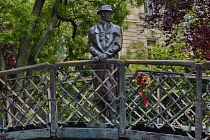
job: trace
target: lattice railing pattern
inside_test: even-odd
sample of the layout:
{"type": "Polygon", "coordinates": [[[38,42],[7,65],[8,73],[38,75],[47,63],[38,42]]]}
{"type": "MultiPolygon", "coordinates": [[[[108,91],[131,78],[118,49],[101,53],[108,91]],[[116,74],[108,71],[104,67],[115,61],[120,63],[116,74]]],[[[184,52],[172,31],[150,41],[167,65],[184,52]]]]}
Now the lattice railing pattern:
{"type": "Polygon", "coordinates": [[[9,127],[13,127],[14,128],[22,126],[23,127],[30,125],[36,126],[40,124],[47,125],[49,125],[49,100],[50,100],[48,84],[41,76],[37,75],[38,76],[29,76],[21,78],[17,78],[9,79],[6,81],[1,80],[1,83],[4,84],[4,85],[1,91],[1,97],[2,109],[1,118],[3,118],[1,124],[5,124],[3,129],[7,131],[9,127]]]}
{"type": "Polygon", "coordinates": [[[58,118],[60,125],[64,125],[68,122],[74,122],[76,125],[78,122],[82,122],[86,124],[95,123],[99,123],[99,115],[105,118],[106,123],[113,125],[109,116],[109,111],[106,110],[112,110],[117,118],[119,118],[119,114],[113,106],[115,104],[118,102],[118,95],[116,95],[118,88],[118,83],[115,77],[118,71],[118,67],[111,71],[106,69],[102,70],[84,70],[64,72],[61,70],[57,70],[58,78],[56,84],[56,91],[58,110],[58,118]],[[99,110],[98,106],[100,102],[94,99],[96,95],[104,105],[104,107],[102,111],[99,110]],[[113,101],[104,100],[108,93],[113,97],[113,101]],[[106,73],[106,76],[102,78],[97,73],[106,73]],[[100,83],[96,86],[93,85],[93,81],[96,80],[100,83]],[[100,95],[99,91],[106,92],[105,96],[100,95]],[[111,81],[111,84],[108,83],[111,81]]]}
{"type": "MultiPolygon", "coordinates": [[[[128,64],[121,62],[115,62],[113,69],[93,69],[94,62],[90,64],[85,61],[78,67],[79,62],[75,62],[51,65],[46,64],[35,67],[37,69],[43,69],[39,73],[31,76],[26,75],[18,78],[4,80],[0,77],[0,86],[4,86],[0,90],[0,102],[2,105],[0,108],[0,131],[4,132],[11,128],[21,127],[25,129],[29,125],[37,126],[41,124],[51,128],[51,132],[55,133],[58,127],[62,127],[68,124],[68,126],[75,126],[79,123],[85,124],[85,127],[105,127],[109,126],[113,127],[114,123],[112,117],[116,118],[115,126],[123,133],[121,126],[125,129],[133,129],[135,125],[142,124],[147,127],[154,127],[160,129],[163,127],[168,127],[175,131],[178,129],[184,130],[190,138],[194,138],[196,123],[196,111],[197,106],[201,107],[196,102],[196,74],[195,68],[187,74],[175,72],[164,72],[140,70],[137,67],[134,72],[126,69],[127,73],[124,73],[124,66],[128,64]],[[149,75],[151,79],[150,83],[144,91],[148,100],[148,106],[144,105],[140,91],[139,86],[136,81],[136,76],[141,73],[145,73],[149,75]],[[105,126],[102,125],[101,118],[103,119],[105,126]],[[108,100],[108,96],[112,97],[112,100],[108,100]],[[94,84],[96,80],[99,84],[94,84]],[[125,98],[124,95],[124,88],[125,90],[125,98]],[[101,95],[102,91],[105,94],[101,95]]],[[[208,73],[203,72],[202,95],[203,104],[202,109],[202,130],[205,134],[205,139],[209,139],[210,133],[210,77],[208,73]]],[[[9,75],[13,71],[0,72],[0,76],[4,75],[9,75]]],[[[16,72],[24,72],[22,68],[16,72]]],[[[30,70],[34,69],[30,67],[26,68],[30,70]]]]}
{"type": "Polygon", "coordinates": [[[127,78],[126,83],[126,92],[127,96],[126,109],[128,124],[130,129],[135,125],[139,123],[143,123],[147,126],[154,126],[160,128],[164,126],[168,126],[175,131],[175,128],[180,128],[184,129],[185,126],[194,126],[195,108],[194,104],[195,102],[195,88],[185,75],[181,73],[167,72],[140,71],[136,71],[133,75],[127,78]],[[150,105],[147,106],[144,105],[140,92],[139,87],[135,81],[136,76],[140,73],[146,73],[150,76],[151,80],[149,85],[145,91],[146,96],[150,105]]]}

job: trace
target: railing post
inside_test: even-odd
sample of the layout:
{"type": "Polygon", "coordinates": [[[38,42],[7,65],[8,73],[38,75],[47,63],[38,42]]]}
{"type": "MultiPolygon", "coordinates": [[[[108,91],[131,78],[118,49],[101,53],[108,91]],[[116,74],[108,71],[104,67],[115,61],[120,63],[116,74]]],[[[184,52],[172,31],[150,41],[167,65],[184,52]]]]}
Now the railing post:
{"type": "MultiPolygon", "coordinates": [[[[162,92],[162,88],[160,86],[157,90],[157,98],[158,102],[157,106],[158,110],[157,109],[158,113],[162,112],[163,108],[161,105],[162,92]]],[[[159,124],[163,124],[163,120],[160,116],[159,118],[158,116],[157,121],[158,126],[159,124]]],[[[157,80],[159,84],[160,82],[160,76],[157,76],[157,80]]]]}
{"type": "Polygon", "coordinates": [[[202,65],[200,64],[196,64],[196,109],[195,124],[195,140],[201,140],[202,138],[202,65]]]}
{"type": "Polygon", "coordinates": [[[119,78],[119,86],[120,102],[120,116],[119,131],[119,137],[125,137],[126,135],[126,111],[125,107],[126,109],[126,104],[125,89],[125,65],[124,63],[120,63],[119,78]]]}
{"type": "Polygon", "coordinates": [[[55,82],[55,70],[56,72],[54,65],[51,65],[50,68],[50,97],[51,95],[50,100],[51,109],[50,107],[51,120],[51,136],[54,136],[52,137],[56,136],[56,130],[58,126],[57,110],[56,97],[55,82]]]}

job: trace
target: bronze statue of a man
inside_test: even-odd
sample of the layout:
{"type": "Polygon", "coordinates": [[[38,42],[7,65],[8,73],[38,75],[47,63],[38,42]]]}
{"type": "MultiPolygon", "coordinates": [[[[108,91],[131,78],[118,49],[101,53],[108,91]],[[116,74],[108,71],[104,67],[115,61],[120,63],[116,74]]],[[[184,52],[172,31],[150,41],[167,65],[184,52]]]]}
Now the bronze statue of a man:
{"type": "MultiPolygon", "coordinates": [[[[102,6],[100,10],[96,14],[100,15],[101,19],[98,24],[97,24],[90,28],[88,35],[88,44],[90,53],[92,56],[94,61],[106,62],[107,59],[117,59],[119,55],[118,56],[118,52],[122,49],[122,31],[120,27],[110,22],[111,19],[114,12],[111,7],[112,6],[107,6],[102,6]]],[[[94,71],[95,69],[95,74],[97,75],[93,80],[94,90],[98,89],[94,95],[94,100],[98,102],[97,106],[99,110],[103,115],[100,116],[100,123],[104,123],[105,121],[103,114],[105,117],[106,111],[104,110],[108,110],[109,118],[111,122],[115,124],[116,122],[116,115],[115,111],[117,107],[116,102],[114,101],[116,98],[116,86],[114,88],[114,84],[116,85],[116,81],[117,77],[113,76],[115,80],[115,84],[114,80],[110,78],[110,74],[114,70],[115,66],[114,64],[109,64],[103,63],[105,64],[98,64],[93,66],[94,71]],[[102,101],[102,97],[106,102],[110,103],[111,107],[107,107],[105,106],[105,102],[102,101]],[[108,78],[108,79],[103,85],[102,81],[103,81],[108,78]],[[100,80],[96,77],[99,76],[100,80]]]]}

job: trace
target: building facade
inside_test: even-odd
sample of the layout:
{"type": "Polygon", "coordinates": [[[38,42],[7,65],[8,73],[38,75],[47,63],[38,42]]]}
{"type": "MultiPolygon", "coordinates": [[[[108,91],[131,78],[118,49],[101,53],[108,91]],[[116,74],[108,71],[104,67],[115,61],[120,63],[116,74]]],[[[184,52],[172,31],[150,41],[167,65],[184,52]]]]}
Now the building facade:
{"type": "Polygon", "coordinates": [[[139,17],[145,17],[145,15],[150,14],[152,13],[152,9],[150,8],[146,5],[143,6],[138,8],[132,7],[131,8],[131,13],[127,18],[127,22],[129,22],[129,27],[128,29],[123,31],[123,48],[121,52],[121,56],[122,55],[126,54],[126,50],[132,42],[142,42],[146,48],[147,46],[149,50],[151,47],[152,49],[152,45],[159,43],[159,44],[163,43],[165,38],[164,37],[159,30],[155,29],[144,29],[144,27],[145,23],[139,19],[141,18],[139,17]]]}

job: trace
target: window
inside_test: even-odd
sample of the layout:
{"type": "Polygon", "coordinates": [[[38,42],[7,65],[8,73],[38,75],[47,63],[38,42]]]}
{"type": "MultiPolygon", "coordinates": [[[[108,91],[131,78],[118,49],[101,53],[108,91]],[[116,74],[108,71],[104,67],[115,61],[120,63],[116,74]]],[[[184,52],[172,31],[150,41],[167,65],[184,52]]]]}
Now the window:
{"type": "Polygon", "coordinates": [[[146,0],[145,3],[144,7],[145,13],[150,15],[154,14],[154,10],[155,11],[153,2],[149,1],[151,0],[146,0]]]}
{"type": "Polygon", "coordinates": [[[147,40],[147,46],[148,48],[152,48],[152,46],[156,45],[158,41],[156,40],[147,40]]]}

